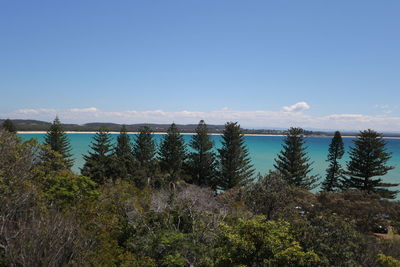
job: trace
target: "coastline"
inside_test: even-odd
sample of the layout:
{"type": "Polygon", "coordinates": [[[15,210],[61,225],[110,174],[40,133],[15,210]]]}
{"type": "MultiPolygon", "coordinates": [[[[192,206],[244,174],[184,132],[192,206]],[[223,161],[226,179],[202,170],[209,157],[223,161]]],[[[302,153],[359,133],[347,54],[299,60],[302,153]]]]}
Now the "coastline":
{"type": "MultiPolygon", "coordinates": [[[[263,136],[282,137],[286,135],[281,134],[244,134],[242,135],[249,136],[263,136]]],[[[70,134],[94,134],[97,132],[95,131],[65,131],[65,133],[70,134]]],[[[46,131],[17,131],[17,134],[45,134],[48,132],[46,131]]],[[[330,138],[334,136],[332,136],[315,135],[305,136],[307,137],[319,137],[330,138]]],[[[400,137],[391,137],[383,136],[384,139],[400,139],[400,137]]],[[[345,135],[347,136],[342,136],[342,138],[355,138],[358,136],[349,136],[345,135]]],[[[168,133],[164,132],[154,132],[154,134],[160,134],[164,135],[168,133]]],[[[195,133],[180,133],[183,135],[193,135],[197,133],[195,133]]],[[[108,133],[113,134],[119,134],[119,132],[115,131],[111,131],[108,133]]],[[[222,135],[222,133],[211,133],[208,135],[222,135]]],[[[137,134],[140,132],[126,132],[129,134],[137,134]]]]}
{"type": "MultiPolygon", "coordinates": [[[[94,131],[65,131],[65,133],[70,134],[94,134],[98,132],[94,131]]],[[[17,131],[17,134],[45,134],[48,132],[46,131],[17,131]]],[[[243,135],[250,136],[284,136],[286,135],[281,135],[263,134],[245,134],[243,135]]],[[[192,135],[197,134],[194,132],[187,132],[183,133],[180,134],[184,135],[192,135]]],[[[166,132],[152,132],[155,134],[162,134],[164,135],[168,133],[166,132]]],[[[113,131],[109,131],[110,134],[118,134],[121,132],[113,131]]],[[[209,135],[222,135],[222,133],[209,133],[209,135]]],[[[129,134],[137,134],[140,132],[126,132],[129,134]]]]}

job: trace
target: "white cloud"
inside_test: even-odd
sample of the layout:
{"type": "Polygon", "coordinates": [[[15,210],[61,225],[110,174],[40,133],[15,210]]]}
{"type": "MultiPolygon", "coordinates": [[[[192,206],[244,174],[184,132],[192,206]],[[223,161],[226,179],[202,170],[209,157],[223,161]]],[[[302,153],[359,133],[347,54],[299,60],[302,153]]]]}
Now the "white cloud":
{"type": "Polygon", "coordinates": [[[310,106],[305,102],[299,102],[290,106],[284,106],[282,109],[287,112],[301,112],[310,109],[310,106]]]}
{"type": "Polygon", "coordinates": [[[75,113],[84,112],[95,112],[99,111],[98,109],[94,107],[89,107],[91,108],[73,108],[69,110],[72,112],[77,112],[75,113]]]}
{"type": "Polygon", "coordinates": [[[398,108],[399,110],[399,106],[397,105],[380,104],[376,104],[375,106],[374,104],[374,108],[378,109],[384,114],[390,114],[397,110],[398,108]]]}
{"type": "Polygon", "coordinates": [[[16,114],[29,115],[33,114],[50,113],[56,113],[56,110],[54,109],[19,109],[13,112],[16,114]]]}
{"type": "Polygon", "coordinates": [[[208,112],[200,111],[190,111],[186,110],[180,111],[149,110],[145,111],[134,110],[120,111],[104,111],[95,107],[83,108],[74,108],[62,110],[48,109],[20,109],[13,112],[0,114],[0,118],[29,119],[52,121],[57,114],[63,122],[68,123],[107,122],[112,122],[129,124],[138,123],[169,123],[173,122],[185,124],[193,124],[203,119],[210,124],[223,124],[228,121],[237,121],[244,127],[261,127],[268,128],[273,127],[286,128],[292,126],[298,126],[308,128],[350,130],[360,130],[370,128],[380,131],[400,131],[400,117],[392,116],[385,114],[381,115],[345,114],[333,114],[325,116],[313,116],[300,112],[310,108],[308,104],[304,102],[300,102],[296,104],[277,111],[269,110],[262,110],[244,111],[225,108],[208,112]]]}

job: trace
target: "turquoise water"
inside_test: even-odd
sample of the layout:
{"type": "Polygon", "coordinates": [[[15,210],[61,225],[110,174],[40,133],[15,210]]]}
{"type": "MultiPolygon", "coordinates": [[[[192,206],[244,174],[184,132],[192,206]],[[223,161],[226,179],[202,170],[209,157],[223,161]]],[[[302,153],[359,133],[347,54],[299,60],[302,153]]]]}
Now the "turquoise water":
{"type": "MultiPolygon", "coordinates": [[[[257,172],[264,174],[273,168],[274,159],[281,149],[283,137],[279,136],[245,136],[245,140],[248,147],[253,164],[257,172]]],[[[328,148],[332,137],[306,137],[308,154],[313,162],[313,174],[318,174],[324,177],[326,168],[329,166],[326,160],[328,148]]],[[[73,171],[79,173],[84,163],[82,155],[88,152],[91,140],[94,134],[80,134],[72,133],[68,135],[72,148],[72,153],[76,162],[73,167],[73,171]]],[[[385,182],[400,183],[400,139],[386,139],[387,143],[387,150],[393,154],[389,164],[396,168],[389,172],[384,178],[385,182]]],[[[348,159],[348,151],[352,143],[353,138],[343,138],[345,145],[346,153],[342,160],[343,166],[348,159]]],[[[26,140],[31,138],[35,138],[42,143],[45,134],[20,134],[21,137],[26,140]]],[[[217,135],[211,135],[214,141],[217,149],[221,146],[221,136],[217,135]]],[[[157,144],[159,144],[163,136],[162,134],[154,134],[157,144]]],[[[187,144],[190,141],[191,135],[183,135],[187,144]]],[[[118,134],[111,134],[114,142],[118,134]]],[[[135,135],[133,133],[131,136],[133,141],[135,135]]]]}

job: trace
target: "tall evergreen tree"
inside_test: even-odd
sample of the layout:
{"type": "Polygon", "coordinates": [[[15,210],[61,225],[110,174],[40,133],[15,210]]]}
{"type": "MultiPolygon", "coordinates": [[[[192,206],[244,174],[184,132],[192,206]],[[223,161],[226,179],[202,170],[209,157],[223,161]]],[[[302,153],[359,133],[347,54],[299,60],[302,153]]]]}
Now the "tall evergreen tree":
{"type": "Polygon", "coordinates": [[[168,175],[168,181],[173,183],[182,177],[183,165],[186,155],[185,143],[182,136],[179,132],[177,127],[175,123],[172,123],[167,132],[161,144],[159,153],[159,157],[161,169],[164,172],[168,175]]]}
{"type": "Polygon", "coordinates": [[[114,157],[113,168],[115,173],[113,176],[130,181],[132,181],[135,168],[135,163],[133,155],[132,147],[129,135],[128,136],[127,131],[125,125],[124,124],[121,128],[119,136],[117,138],[117,143],[115,148],[114,157]]]}
{"type": "Polygon", "coordinates": [[[203,120],[201,120],[198,125],[196,129],[196,135],[193,135],[190,145],[194,152],[189,153],[187,165],[187,170],[191,177],[191,182],[197,185],[204,186],[208,186],[213,187],[215,182],[217,172],[216,169],[216,159],[215,154],[212,150],[214,145],[210,138],[208,134],[208,130],[207,126],[203,120]]]}
{"type": "Polygon", "coordinates": [[[2,124],[2,128],[11,133],[16,133],[17,131],[15,126],[11,120],[10,119],[6,119],[2,124]]]}
{"type": "Polygon", "coordinates": [[[92,152],[89,152],[88,155],[84,155],[85,164],[81,170],[82,175],[88,176],[98,184],[104,184],[108,179],[113,178],[113,162],[112,151],[111,138],[108,130],[104,128],[100,128],[99,130],[93,138],[94,142],[92,142],[91,147],[92,152]]]}
{"type": "Polygon", "coordinates": [[[254,172],[253,166],[250,159],[248,149],[245,144],[244,137],[237,122],[227,122],[222,136],[222,148],[218,149],[219,155],[219,174],[216,183],[217,189],[226,190],[237,186],[241,186],[246,184],[252,180],[254,172]]]}
{"type": "Polygon", "coordinates": [[[143,127],[139,129],[139,133],[136,137],[135,142],[133,148],[133,154],[136,160],[143,166],[151,165],[153,162],[155,158],[156,154],[156,146],[154,141],[153,138],[151,129],[147,126],[143,126],[143,127]]]}
{"type": "MultiPolygon", "coordinates": [[[[63,128],[58,117],[56,117],[46,134],[44,141],[44,145],[48,146],[52,150],[60,154],[62,158],[63,163],[67,168],[71,168],[73,165],[73,161],[72,156],[70,152],[71,148],[69,140],[65,133],[63,128]]],[[[48,155],[44,155],[45,159],[48,155]]]]}
{"type": "Polygon", "coordinates": [[[310,160],[307,156],[304,137],[304,130],[300,128],[293,128],[293,127],[289,129],[287,134],[284,140],[283,148],[275,161],[274,166],[276,169],[288,183],[308,190],[315,187],[314,183],[318,180],[318,175],[309,175],[312,170],[310,160]]]}
{"type": "Polygon", "coordinates": [[[138,164],[135,177],[137,187],[147,186],[155,183],[154,179],[157,166],[155,158],[156,154],[156,145],[153,139],[152,131],[148,126],[144,126],[139,129],[139,133],[136,137],[134,142],[133,151],[133,155],[135,159],[138,164]]]}
{"type": "Polygon", "coordinates": [[[343,175],[343,170],[339,161],[343,157],[344,153],[344,144],[340,132],[336,131],[329,147],[328,156],[327,161],[330,163],[327,171],[326,177],[322,184],[322,190],[327,191],[335,191],[341,188],[341,179],[343,175]]]}
{"type": "Polygon", "coordinates": [[[364,131],[361,131],[357,139],[353,141],[354,145],[350,150],[350,160],[347,164],[347,175],[344,184],[347,188],[353,188],[363,190],[369,193],[373,192],[378,194],[384,198],[395,198],[398,191],[390,190],[386,187],[391,187],[398,186],[398,184],[384,183],[381,177],[387,174],[391,170],[395,167],[387,165],[387,163],[391,157],[391,153],[386,152],[386,143],[381,134],[369,129],[364,131]]]}

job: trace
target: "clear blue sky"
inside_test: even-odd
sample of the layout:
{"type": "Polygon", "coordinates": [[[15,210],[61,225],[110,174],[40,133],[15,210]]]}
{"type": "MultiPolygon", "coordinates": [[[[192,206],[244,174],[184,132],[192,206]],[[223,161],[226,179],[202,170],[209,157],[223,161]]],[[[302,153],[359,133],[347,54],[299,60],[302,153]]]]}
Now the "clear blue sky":
{"type": "MultiPolygon", "coordinates": [[[[227,108],[240,112],[262,110],[281,112],[283,107],[303,101],[310,106],[303,114],[317,118],[334,114],[361,114],[367,116],[390,116],[400,128],[400,91],[400,1],[339,0],[335,1],[308,0],[276,1],[195,0],[119,1],[86,0],[81,1],[0,0],[0,115],[18,117],[14,111],[22,109],[56,109],[59,114],[69,109],[94,107],[104,112],[112,112],[161,110],[167,112],[193,111],[210,112],[227,108]]],[[[276,126],[266,122],[256,126],[276,126]]],[[[319,126],[305,123],[307,127],[319,126]]]]}

